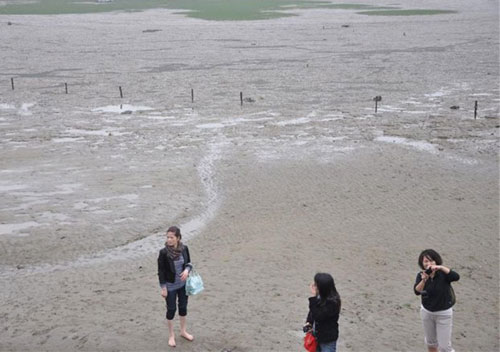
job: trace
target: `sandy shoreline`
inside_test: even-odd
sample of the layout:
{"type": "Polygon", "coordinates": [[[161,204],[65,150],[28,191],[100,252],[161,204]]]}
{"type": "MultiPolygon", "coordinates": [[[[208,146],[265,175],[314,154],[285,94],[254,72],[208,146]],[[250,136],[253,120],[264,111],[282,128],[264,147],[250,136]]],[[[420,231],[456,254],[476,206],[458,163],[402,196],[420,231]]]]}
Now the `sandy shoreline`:
{"type": "MultiPolygon", "coordinates": [[[[439,7],[460,11],[452,15],[397,17],[366,17],[347,11],[305,10],[300,16],[266,21],[221,23],[184,18],[169,11],[57,16],[0,16],[0,22],[13,21],[0,32],[0,75],[8,83],[0,88],[0,351],[166,351],[165,306],[159,294],[156,272],[157,252],[163,244],[162,233],[170,224],[180,224],[186,235],[193,260],[206,283],[206,291],[189,302],[189,322],[196,342],[178,341],[177,351],[301,351],[301,327],[307,312],[308,283],[317,270],[332,272],[343,300],[339,345],[341,351],[420,351],[424,349],[418,299],[412,290],[418,252],[431,246],[463,277],[457,284],[453,343],[457,351],[496,351],[499,347],[499,170],[498,3],[487,1],[444,1],[439,7]],[[384,96],[377,114],[373,113],[373,95],[384,96]],[[256,101],[239,106],[239,91],[256,101]],[[479,119],[473,120],[473,101],[479,100],[479,119]],[[69,82],[70,94],[61,94],[61,83],[69,82]],[[119,98],[115,87],[125,86],[125,99],[119,98]],[[8,79],[16,76],[16,89],[11,91],[8,79]],[[195,87],[195,103],[190,103],[190,87],[195,87]],[[149,27],[162,31],[144,33],[149,27]]],[[[421,6],[436,7],[427,0],[421,6]]]]}
{"type": "MultiPolygon", "coordinates": [[[[490,351],[498,347],[497,298],[491,294],[498,287],[497,200],[496,185],[499,172],[488,165],[474,168],[399,147],[384,146],[338,158],[333,164],[319,164],[307,161],[266,164],[253,163],[244,157],[238,158],[217,175],[224,186],[222,205],[216,216],[199,236],[189,241],[194,261],[206,282],[206,292],[191,299],[189,311],[192,331],[198,339],[193,344],[179,340],[179,348],[188,351],[256,351],[261,350],[300,351],[300,327],[306,313],[307,283],[317,270],[333,272],[344,301],[339,345],[343,350],[364,351],[369,344],[373,350],[415,351],[421,349],[422,337],[418,312],[419,302],[411,288],[416,271],[415,256],[422,247],[431,246],[441,251],[448,264],[462,274],[462,280],[454,286],[458,297],[453,342],[457,350],[490,351]]],[[[16,309],[4,310],[3,319],[10,324],[2,333],[2,350],[127,350],[156,351],[165,349],[164,308],[156,288],[155,265],[156,256],[152,254],[141,260],[113,262],[109,264],[9,280],[7,297],[3,289],[3,303],[16,309]],[[19,314],[24,310],[30,318],[19,314]]]]}

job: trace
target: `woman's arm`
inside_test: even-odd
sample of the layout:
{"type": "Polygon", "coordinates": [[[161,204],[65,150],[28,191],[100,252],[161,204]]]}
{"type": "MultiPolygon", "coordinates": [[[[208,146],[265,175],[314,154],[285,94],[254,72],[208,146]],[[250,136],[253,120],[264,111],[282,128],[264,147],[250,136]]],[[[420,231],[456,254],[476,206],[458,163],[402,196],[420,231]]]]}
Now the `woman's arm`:
{"type": "Polygon", "coordinates": [[[417,274],[416,284],[414,286],[414,291],[416,295],[420,295],[424,289],[426,283],[429,277],[425,272],[421,272],[418,276],[417,274]]]}
{"type": "Polygon", "coordinates": [[[166,270],[165,266],[166,262],[164,256],[164,254],[160,251],[158,259],[158,273],[159,281],[160,285],[166,285],[167,280],[166,279],[166,270]]]}
{"type": "Polygon", "coordinates": [[[161,296],[165,298],[166,298],[168,294],[166,286],[166,281],[165,264],[164,255],[163,257],[161,250],[158,259],[158,273],[159,281],[161,289],[161,296]]]}
{"type": "Polygon", "coordinates": [[[449,274],[451,270],[448,268],[442,265],[432,265],[431,268],[434,271],[441,271],[446,274],[449,274]]]}
{"type": "Polygon", "coordinates": [[[313,324],[313,320],[311,311],[310,310],[306,319],[306,323],[310,324],[311,325],[313,324]]]}
{"type": "Polygon", "coordinates": [[[185,269],[183,271],[180,276],[180,277],[182,281],[186,281],[190,272],[191,272],[193,266],[191,263],[190,257],[189,250],[187,246],[185,246],[185,250],[186,254],[185,258],[186,262],[184,266],[185,269]]]}
{"type": "Polygon", "coordinates": [[[435,265],[430,267],[433,269],[431,270],[436,271],[442,271],[446,276],[446,280],[449,282],[458,281],[460,278],[459,274],[445,266],[441,265],[435,265]]]}
{"type": "Polygon", "coordinates": [[[185,246],[187,262],[185,265],[186,269],[188,269],[189,273],[192,270],[193,266],[191,262],[189,250],[190,249],[186,246],[185,246]]]}
{"type": "Polygon", "coordinates": [[[456,272],[453,270],[441,265],[437,265],[433,267],[433,270],[439,270],[443,272],[446,276],[446,280],[449,282],[457,281],[460,279],[460,275],[456,272]]]}

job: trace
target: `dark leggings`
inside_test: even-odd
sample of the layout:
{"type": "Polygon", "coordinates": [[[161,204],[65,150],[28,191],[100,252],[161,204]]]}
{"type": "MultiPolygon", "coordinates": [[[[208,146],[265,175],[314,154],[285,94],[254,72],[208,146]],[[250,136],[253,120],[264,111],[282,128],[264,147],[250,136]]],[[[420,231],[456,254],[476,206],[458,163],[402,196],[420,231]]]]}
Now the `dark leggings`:
{"type": "Polygon", "coordinates": [[[176,297],[178,300],[179,316],[187,316],[187,308],[188,298],[185,290],[185,286],[180,288],[172,291],[168,291],[168,294],[166,299],[167,311],[166,316],[167,320],[171,320],[174,318],[176,311],[176,297]]]}

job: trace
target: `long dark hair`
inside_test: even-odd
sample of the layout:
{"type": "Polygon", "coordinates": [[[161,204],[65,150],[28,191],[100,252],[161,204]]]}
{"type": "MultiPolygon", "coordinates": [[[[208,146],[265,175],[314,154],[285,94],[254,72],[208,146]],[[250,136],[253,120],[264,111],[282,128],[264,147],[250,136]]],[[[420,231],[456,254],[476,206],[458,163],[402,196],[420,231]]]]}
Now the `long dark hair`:
{"type": "Polygon", "coordinates": [[[320,305],[324,305],[328,301],[333,301],[335,305],[337,305],[339,311],[341,306],[341,301],[340,296],[336,289],[333,277],[327,273],[317,273],[314,277],[314,281],[319,293],[320,299],[320,305]]]}

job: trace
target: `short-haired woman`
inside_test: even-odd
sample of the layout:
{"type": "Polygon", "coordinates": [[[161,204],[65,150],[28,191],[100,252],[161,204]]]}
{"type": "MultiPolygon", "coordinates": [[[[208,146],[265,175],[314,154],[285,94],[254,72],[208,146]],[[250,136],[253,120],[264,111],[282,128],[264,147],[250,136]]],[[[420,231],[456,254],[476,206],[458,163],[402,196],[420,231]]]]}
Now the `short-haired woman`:
{"type": "Polygon", "coordinates": [[[338,329],[338,322],[341,305],[341,299],[336,289],[333,277],[327,273],[317,273],[314,277],[314,281],[310,286],[311,292],[313,296],[309,298],[309,312],[306,321],[306,325],[303,330],[312,329],[318,343],[317,351],[326,352],[336,352],[336,346],[339,332],[338,329]]]}
{"type": "Polygon", "coordinates": [[[418,259],[418,264],[422,271],[417,274],[416,280],[414,286],[414,291],[416,295],[421,295],[421,316],[423,324],[426,344],[429,352],[453,352],[454,350],[451,345],[451,341],[453,312],[452,308],[455,303],[455,295],[450,282],[458,281],[460,277],[458,273],[442,265],[443,261],[440,255],[432,249],[427,249],[422,251],[418,259]]]}
{"type": "Polygon", "coordinates": [[[167,230],[165,247],[160,250],[158,261],[158,271],[159,281],[161,288],[161,296],[165,298],[167,307],[167,311],[166,316],[169,336],[168,345],[172,347],[176,346],[173,322],[177,307],[177,300],[180,320],[180,335],[188,341],[193,341],[193,336],[186,332],[186,320],[188,299],[185,289],[185,283],[189,273],[192,268],[188,247],[181,242],[182,236],[179,227],[172,226],[167,230]]]}

